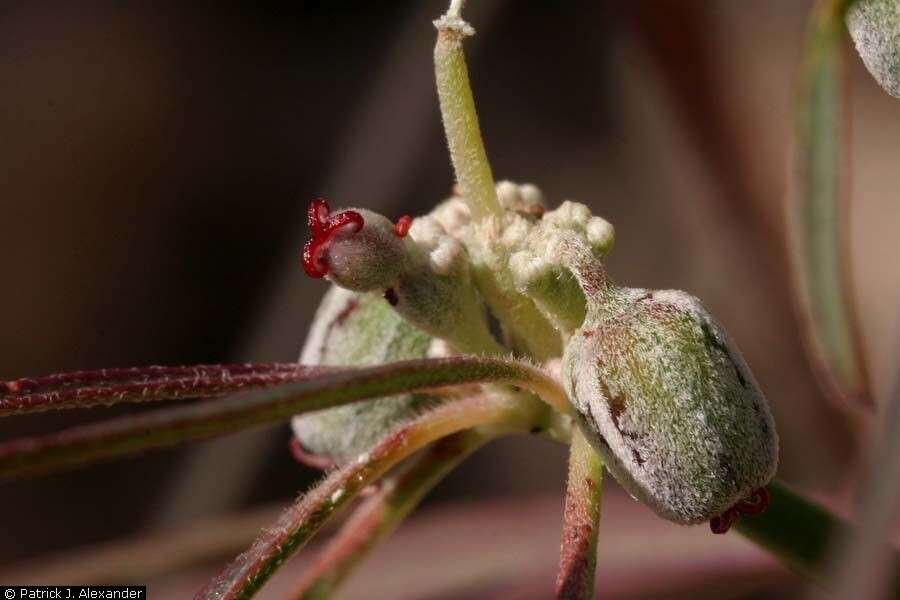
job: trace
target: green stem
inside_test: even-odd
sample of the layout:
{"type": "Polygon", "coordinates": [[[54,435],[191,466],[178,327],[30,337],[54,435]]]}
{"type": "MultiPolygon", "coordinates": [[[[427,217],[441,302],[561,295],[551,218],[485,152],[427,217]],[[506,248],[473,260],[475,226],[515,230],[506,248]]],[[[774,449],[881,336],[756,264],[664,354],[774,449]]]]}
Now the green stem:
{"type": "Polygon", "coordinates": [[[531,299],[518,292],[507,269],[495,269],[488,264],[481,263],[473,256],[472,274],[480,293],[492,312],[502,324],[516,351],[523,351],[538,361],[546,361],[552,358],[558,358],[562,352],[560,335],[543,315],[531,299]]]}
{"type": "Polygon", "coordinates": [[[556,599],[561,600],[591,600],[594,596],[594,585],[602,488],[603,462],[577,427],[573,429],[570,453],[569,471],[559,572],[556,587],[556,599]]]}
{"type": "Polygon", "coordinates": [[[427,451],[404,466],[401,472],[389,475],[380,482],[378,490],[359,507],[309,568],[293,596],[303,600],[323,600],[330,597],[358,564],[382,541],[392,533],[432,488],[467,457],[490,440],[489,436],[470,430],[455,434],[437,442],[427,451]]]}
{"type": "Polygon", "coordinates": [[[434,52],[435,72],[441,112],[452,161],[459,186],[476,222],[489,216],[502,217],[503,211],[495,192],[493,176],[483,143],[468,75],[462,43],[464,37],[473,33],[471,29],[459,16],[459,2],[452,4],[447,15],[435,23],[438,29],[438,37],[434,52]]]}
{"type": "Polygon", "coordinates": [[[498,358],[454,357],[443,359],[417,360],[331,373],[300,382],[285,384],[218,400],[151,412],[73,428],[52,434],[18,439],[0,444],[0,478],[45,471],[56,468],[209,438],[287,420],[294,415],[400,393],[467,384],[489,383],[512,384],[529,389],[557,409],[567,413],[571,409],[560,385],[542,370],[522,362],[498,358]]]}
{"type": "MultiPolygon", "coordinates": [[[[830,574],[830,559],[834,542],[846,536],[849,530],[847,523],[820,506],[790,491],[780,484],[773,482],[767,487],[771,496],[769,508],[763,514],[741,519],[735,527],[738,531],[756,544],[775,555],[791,569],[820,583],[826,583],[830,574]]],[[[900,567],[900,556],[894,549],[891,558],[895,573],[900,567]]],[[[895,582],[894,591],[900,589],[895,582]]]]}
{"type": "Polygon", "coordinates": [[[365,487],[378,479],[389,469],[419,449],[440,438],[477,426],[491,425],[495,432],[527,431],[534,423],[535,413],[524,408],[516,395],[481,396],[444,404],[414,421],[401,426],[371,450],[362,461],[355,461],[334,472],[286,511],[276,523],[259,537],[249,550],[237,558],[197,596],[196,600],[208,599],[227,600],[250,598],[284,562],[301,548],[336,512],[342,508],[365,487]]]}

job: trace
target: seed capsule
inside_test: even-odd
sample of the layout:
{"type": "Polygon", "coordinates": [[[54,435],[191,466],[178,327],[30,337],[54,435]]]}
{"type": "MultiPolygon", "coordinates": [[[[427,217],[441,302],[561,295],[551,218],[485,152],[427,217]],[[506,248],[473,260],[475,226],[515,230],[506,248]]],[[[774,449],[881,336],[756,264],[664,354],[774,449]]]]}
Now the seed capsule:
{"type": "MultiPolygon", "coordinates": [[[[333,286],[327,293],[318,310],[301,357],[301,363],[340,366],[365,366],[426,357],[432,339],[408,323],[394,311],[384,299],[375,294],[359,294],[333,286]]],[[[308,454],[327,458],[337,463],[350,461],[369,449],[396,426],[436,400],[426,395],[403,394],[297,416],[293,420],[293,430],[302,447],[308,454]]]]}
{"type": "Polygon", "coordinates": [[[569,340],[563,359],[563,381],[582,427],[614,476],[636,498],[646,503],[663,517],[681,524],[693,524],[714,519],[717,527],[726,529],[738,512],[731,509],[755,494],[773,477],[777,465],[778,439],[768,405],[749,369],[728,336],[697,299],[681,291],[654,291],[607,287],[601,302],[594,297],[583,325],[569,340]]]}
{"type": "Polygon", "coordinates": [[[868,70],[885,91],[895,97],[900,97],[900,4],[895,0],[857,0],[848,10],[846,18],[847,26],[859,54],[868,70]]]}

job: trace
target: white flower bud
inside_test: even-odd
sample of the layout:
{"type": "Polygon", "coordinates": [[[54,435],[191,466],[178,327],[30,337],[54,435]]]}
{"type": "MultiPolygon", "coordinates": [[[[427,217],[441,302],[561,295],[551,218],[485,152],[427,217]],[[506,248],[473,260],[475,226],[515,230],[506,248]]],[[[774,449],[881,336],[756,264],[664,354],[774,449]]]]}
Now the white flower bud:
{"type": "Polygon", "coordinates": [[[331,214],[324,199],[311,203],[309,211],[309,225],[312,235],[304,250],[304,268],[311,277],[326,277],[343,288],[363,292],[388,288],[415,257],[416,248],[406,237],[405,232],[401,235],[395,224],[379,214],[363,209],[350,209],[331,214]]]}
{"type": "Polygon", "coordinates": [[[430,334],[444,339],[458,350],[473,353],[502,353],[506,350],[491,335],[487,325],[484,308],[470,279],[467,252],[461,242],[445,234],[440,222],[430,216],[417,221],[403,216],[395,225],[379,214],[362,209],[347,210],[331,215],[324,200],[312,202],[309,211],[309,224],[312,235],[304,250],[304,269],[313,277],[325,276],[343,288],[359,292],[379,291],[393,308],[413,325],[430,334]]]}

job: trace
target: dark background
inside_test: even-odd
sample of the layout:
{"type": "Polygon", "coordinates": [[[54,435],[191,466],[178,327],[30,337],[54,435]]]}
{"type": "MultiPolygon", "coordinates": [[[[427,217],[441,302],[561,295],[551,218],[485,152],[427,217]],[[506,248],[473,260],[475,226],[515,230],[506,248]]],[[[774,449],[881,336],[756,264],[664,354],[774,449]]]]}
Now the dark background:
{"type": "MultiPolygon", "coordinates": [[[[0,16],[0,379],[98,367],[297,359],[309,320],[326,285],[305,278],[297,261],[305,236],[304,207],[315,196],[381,211],[390,217],[420,213],[447,195],[453,182],[433,90],[431,21],[445,9],[444,2],[301,2],[274,4],[4,2],[0,16]]],[[[701,297],[734,335],[772,403],[783,441],[780,477],[841,510],[848,504],[872,423],[824,399],[805,360],[792,304],[784,238],[792,102],[808,2],[522,2],[473,0],[467,15],[479,34],[466,46],[482,127],[496,177],[539,184],[552,204],[568,198],[586,203],[616,226],[617,245],[608,265],[615,279],[634,286],[685,289],[701,297]]],[[[32,480],[1,484],[0,564],[23,574],[72,551],[120,538],[176,529],[242,508],[286,503],[317,476],[289,459],[287,426],[32,480]]],[[[852,263],[865,340],[879,399],[890,384],[895,310],[900,282],[897,271],[896,148],[900,111],[869,79],[855,54],[848,54],[853,118],[852,263]]],[[[427,503],[435,516],[486,499],[510,510],[542,501],[559,513],[565,474],[565,450],[536,438],[496,443],[450,477],[427,503]]],[[[686,530],[655,522],[611,484],[609,517],[625,542],[636,542],[634,564],[653,565],[658,545],[639,542],[659,527],[677,545],[686,530]]],[[[789,596],[798,584],[773,563],[753,553],[715,568],[748,584],[729,591],[735,597],[789,596]]],[[[138,409],[132,408],[3,420],[0,433],[5,438],[138,409]]],[[[528,578],[507,574],[501,583],[473,584],[465,597],[490,597],[485,590],[507,590],[528,578]]],[[[650,597],[644,580],[611,586],[614,597],[650,597]]],[[[160,590],[183,590],[163,576],[160,590]]]]}

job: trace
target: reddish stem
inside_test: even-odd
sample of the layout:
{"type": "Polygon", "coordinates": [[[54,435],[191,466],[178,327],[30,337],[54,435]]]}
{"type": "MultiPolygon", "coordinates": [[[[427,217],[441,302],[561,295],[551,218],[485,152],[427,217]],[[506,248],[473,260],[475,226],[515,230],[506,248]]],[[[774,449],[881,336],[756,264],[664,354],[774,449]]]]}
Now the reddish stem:
{"type": "Polygon", "coordinates": [[[254,364],[237,364],[184,366],[157,366],[80,371],[33,378],[23,378],[0,383],[0,416],[57,409],[78,408],[132,402],[214,397],[246,389],[263,387],[305,378],[309,376],[309,369],[292,363],[254,364]]]}

